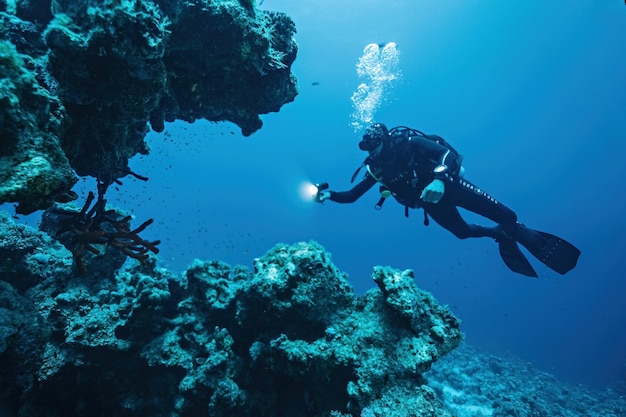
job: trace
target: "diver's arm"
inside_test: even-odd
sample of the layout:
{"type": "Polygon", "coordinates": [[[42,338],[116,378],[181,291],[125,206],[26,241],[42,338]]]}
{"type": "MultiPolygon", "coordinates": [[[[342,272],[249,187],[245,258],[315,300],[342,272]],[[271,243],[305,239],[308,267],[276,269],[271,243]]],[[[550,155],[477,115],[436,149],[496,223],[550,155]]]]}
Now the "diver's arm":
{"type": "MultiPolygon", "coordinates": [[[[423,162],[432,165],[429,169],[433,170],[434,178],[441,179],[445,179],[451,173],[458,173],[461,168],[460,164],[461,162],[454,153],[447,148],[432,140],[418,136],[416,137],[411,137],[409,143],[414,152],[423,162]],[[446,167],[443,171],[437,172],[436,168],[440,166],[446,167]]],[[[429,135],[429,137],[438,138],[438,135],[429,135]]]]}
{"type": "Polygon", "coordinates": [[[355,201],[359,198],[366,192],[372,188],[377,182],[368,172],[351,190],[347,191],[340,192],[334,191],[330,191],[330,200],[339,203],[351,203],[355,201]]]}

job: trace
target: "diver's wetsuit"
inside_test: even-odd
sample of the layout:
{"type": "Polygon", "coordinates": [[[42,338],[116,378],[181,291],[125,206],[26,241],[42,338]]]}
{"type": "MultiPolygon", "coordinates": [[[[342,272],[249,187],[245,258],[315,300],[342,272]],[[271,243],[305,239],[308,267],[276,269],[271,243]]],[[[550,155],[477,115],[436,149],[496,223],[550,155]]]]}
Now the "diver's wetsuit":
{"type": "Polygon", "coordinates": [[[454,234],[457,238],[482,237],[503,238],[503,231],[513,230],[516,226],[517,216],[512,210],[502,204],[467,180],[458,176],[434,174],[435,166],[445,165],[449,172],[458,172],[460,168],[460,160],[456,158],[442,145],[421,137],[396,138],[390,149],[385,149],[380,155],[367,158],[364,163],[367,168],[367,173],[351,190],[342,192],[330,191],[330,200],[340,203],[350,203],[355,201],[374,186],[377,182],[381,184],[383,189],[389,190],[397,201],[408,208],[422,208],[440,225],[454,234]],[[445,193],[437,204],[424,202],[419,198],[424,188],[436,178],[443,180],[445,185],[445,193]],[[500,227],[487,227],[466,223],[456,207],[461,207],[488,218],[502,226],[500,227]]]}

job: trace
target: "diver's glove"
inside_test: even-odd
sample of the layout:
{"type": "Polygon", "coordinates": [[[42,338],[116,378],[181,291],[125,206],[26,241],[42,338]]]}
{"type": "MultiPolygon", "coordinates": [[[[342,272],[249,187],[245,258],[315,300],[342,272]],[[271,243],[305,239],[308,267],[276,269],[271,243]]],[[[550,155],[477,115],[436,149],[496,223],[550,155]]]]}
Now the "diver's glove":
{"type": "Polygon", "coordinates": [[[439,202],[444,195],[445,187],[444,182],[440,179],[435,179],[424,188],[419,198],[425,202],[426,202],[435,204],[439,202]]]}
{"type": "Polygon", "coordinates": [[[314,198],[314,201],[319,203],[323,203],[325,201],[330,198],[331,194],[330,195],[330,191],[320,191],[318,192],[317,192],[314,198]]]}

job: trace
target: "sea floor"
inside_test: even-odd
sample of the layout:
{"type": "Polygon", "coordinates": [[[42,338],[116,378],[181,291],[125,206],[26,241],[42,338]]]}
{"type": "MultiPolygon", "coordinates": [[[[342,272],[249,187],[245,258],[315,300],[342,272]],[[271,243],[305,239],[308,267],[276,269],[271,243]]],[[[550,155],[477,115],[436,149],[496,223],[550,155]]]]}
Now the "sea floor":
{"type": "Polygon", "coordinates": [[[433,388],[449,410],[453,411],[457,417],[626,417],[626,392],[620,392],[616,389],[606,389],[602,391],[595,391],[581,385],[573,385],[559,381],[555,376],[537,369],[531,364],[520,359],[512,357],[503,358],[488,354],[467,344],[463,343],[460,347],[435,363],[431,371],[426,374],[429,386],[433,388]]]}

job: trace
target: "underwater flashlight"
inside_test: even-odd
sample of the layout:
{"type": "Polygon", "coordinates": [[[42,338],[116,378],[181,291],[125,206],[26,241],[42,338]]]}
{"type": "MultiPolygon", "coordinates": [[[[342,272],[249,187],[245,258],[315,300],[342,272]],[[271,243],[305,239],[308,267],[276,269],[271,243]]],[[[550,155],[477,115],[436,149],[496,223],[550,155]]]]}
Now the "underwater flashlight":
{"type": "Polygon", "coordinates": [[[322,183],[311,184],[310,188],[312,192],[313,200],[317,202],[323,202],[322,198],[322,193],[329,188],[329,186],[328,182],[320,182],[322,183]]]}
{"type": "Polygon", "coordinates": [[[305,201],[309,201],[314,200],[320,196],[321,192],[329,188],[328,182],[316,183],[312,183],[307,181],[301,184],[300,189],[300,194],[301,198],[305,201]]]}
{"type": "Polygon", "coordinates": [[[323,183],[318,183],[314,185],[316,188],[318,193],[322,191],[326,190],[330,187],[329,186],[328,182],[321,182],[323,183]]]}
{"type": "Polygon", "coordinates": [[[328,182],[324,182],[320,183],[314,184],[317,189],[317,192],[314,197],[315,201],[323,202],[322,197],[322,193],[323,191],[328,189],[330,187],[329,186],[328,182]]]}

